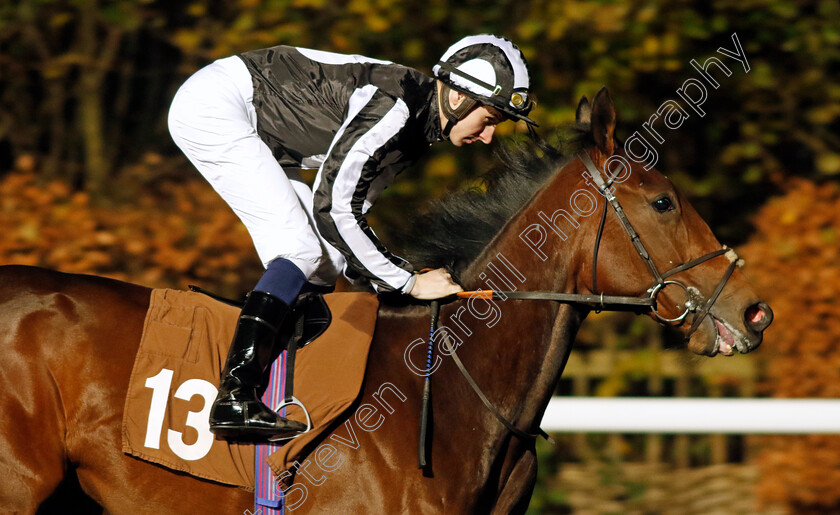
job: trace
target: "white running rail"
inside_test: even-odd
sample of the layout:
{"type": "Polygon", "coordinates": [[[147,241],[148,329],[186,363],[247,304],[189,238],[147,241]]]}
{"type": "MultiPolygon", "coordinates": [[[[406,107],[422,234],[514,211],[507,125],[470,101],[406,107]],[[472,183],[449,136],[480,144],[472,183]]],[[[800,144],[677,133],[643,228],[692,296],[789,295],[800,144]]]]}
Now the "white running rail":
{"type": "Polygon", "coordinates": [[[715,433],[738,434],[823,434],[840,433],[840,399],[765,399],[675,398],[624,397],[616,398],[582,397],[555,397],[551,399],[541,425],[546,432],[621,433],[683,433],[704,434],[715,433]]]}

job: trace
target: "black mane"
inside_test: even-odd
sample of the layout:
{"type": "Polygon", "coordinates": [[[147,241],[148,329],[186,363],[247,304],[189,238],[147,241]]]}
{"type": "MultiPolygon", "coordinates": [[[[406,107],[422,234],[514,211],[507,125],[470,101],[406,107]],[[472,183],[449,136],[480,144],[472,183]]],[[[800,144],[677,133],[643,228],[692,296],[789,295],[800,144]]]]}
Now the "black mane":
{"type": "Polygon", "coordinates": [[[544,140],[533,141],[527,140],[510,141],[500,146],[495,155],[500,163],[483,176],[480,185],[463,191],[452,193],[432,203],[429,211],[415,220],[403,243],[407,256],[416,267],[447,267],[457,275],[472,262],[500,230],[567,161],[577,152],[593,144],[588,124],[573,124],[555,134],[556,144],[550,144],[544,140]]]}

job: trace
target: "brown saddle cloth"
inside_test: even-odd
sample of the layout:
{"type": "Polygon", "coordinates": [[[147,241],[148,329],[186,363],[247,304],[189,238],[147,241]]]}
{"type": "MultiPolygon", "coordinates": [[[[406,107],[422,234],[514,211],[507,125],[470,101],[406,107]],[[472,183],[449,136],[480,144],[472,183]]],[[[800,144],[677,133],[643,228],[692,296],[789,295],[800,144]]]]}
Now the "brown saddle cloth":
{"type": "MultiPolygon", "coordinates": [[[[123,452],[139,458],[199,477],[250,489],[254,488],[255,445],[246,443],[232,443],[215,437],[209,430],[208,416],[236,325],[239,309],[195,292],[156,288],[152,293],[140,345],[130,379],[123,419],[123,452]]],[[[294,396],[306,406],[312,420],[313,429],[291,441],[269,457],[268,462],[276,476],[289,468],[307,444],[318,437],[359,395],[376,320],[378,301],[374,295],[363,293],[335,293],[324,296],[332,314],[332,323],[322,336],[297,352],[294,377],[294,396]]],[[[293,408],[289,416],[306,423],[299,411],[293,408]]]]}

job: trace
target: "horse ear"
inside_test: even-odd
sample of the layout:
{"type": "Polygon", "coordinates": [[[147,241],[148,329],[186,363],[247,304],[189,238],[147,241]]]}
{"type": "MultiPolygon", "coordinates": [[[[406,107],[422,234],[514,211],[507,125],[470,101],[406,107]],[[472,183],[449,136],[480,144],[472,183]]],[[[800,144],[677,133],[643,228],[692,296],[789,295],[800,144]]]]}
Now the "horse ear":
{"type": "Polygon", "coordinates": [[[596,144],[600,151],[608,157],[613,155],[614,151],[614,133],[616,122],[616,113],[608,91],[606,87],[602,87],[593,100],[591,111],[591,130],[596,144]]]}
{"type": "Polygon", "coordinates": [[[589,124],[591,121],[591,106],[586,96],[582,96],[577,107],[576,112],[576,122],[583,124],[589,124]]]}

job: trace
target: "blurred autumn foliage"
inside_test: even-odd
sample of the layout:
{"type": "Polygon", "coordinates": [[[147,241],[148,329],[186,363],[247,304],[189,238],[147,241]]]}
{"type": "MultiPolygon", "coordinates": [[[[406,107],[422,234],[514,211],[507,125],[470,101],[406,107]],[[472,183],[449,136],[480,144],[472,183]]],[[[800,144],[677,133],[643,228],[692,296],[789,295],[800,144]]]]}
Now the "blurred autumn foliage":
{"type": "MultiPolygon", "coordinates": [[[[767,360],[767,380],[763,387],[764,393],[774,397],[797,398],[839,398],[840,394],[840,308],[836,300],[840,288],[840,188],[836,183],[820,184],[800,179],[791,182],[785,194],[768,202],[754,218],[756,233],[741,251],[751,265],[746,268],[759,293],[772,305],[776,319],[764,337],[769,343],[762,348],[763,359],[767,360]]],[[[835,513],[840,511],[840,436],[808,435],[761,437],[762,451],[757,460],[763,471],[758,493],[767,501],[785,503],[795,513],[835,513]]]]}
{"type": "Polygon", "coordinates": [[[224,295],[236,296],[256,282],[261,272],[250,238],[241,223],[208,185],[202,181],[178,182],[165,180],[146,187],[143,194],[109,205],[92,203],[90,195],[73,189],[62,180],[40,181],[32,173],[12,173],[0,181],[0,224],[4,229],[0,244],[0,262],[43,266],[67,272],[92,273],[151,286],[185,288],[188,284],[210,285],[224,295]]]}
{"type": "MultiPolygon", "coordinates": [[[[563,0],[557,1],[341,0],[257,0],[168,2],[163,0],[12,0],[0,3],[0,173],[14,168],[20,158],[32,159],[40,176],[59,177],[92,193],[106,193],[142,155],[179,156],[166,131],[166,111],[174,92],[190,73],[213,60],[252,48],[289,44],[387,59],[428,71],[450,43],[467,34],[490,32],[514,39],[528,59],[539,104],[533,113],[543,135],[572,120],[578,99],[608,85],[618,108],[619,136],[627,139],[666,100],[680,100],[675,91],[697,74],[690,61],[704,62],[721,47],[732,49],[732,33],[737,33],[749,63],[749,73],[734,60],[722,56],[733,75],[713,71],[721,87],[709,90],[704,117],[693,114],[679,130],[664,131],[657,165],[688,193],[724,242],[743,243],[749,231],[748,215],[775,190],[780,179],[792,174],[826,178],[840,175],[840,6],[836,0],[563,0]]],[[[449,145],[434,145],[429,161],[404,174],[376,208],[385,220],[400,219],[393,214],[471,178],[488,167],[490,159],[486,148],[465,148],[452,155],[449,145]]],[[[514,124],[502,124],[498,134],[512,133],[514,124]]]]}

